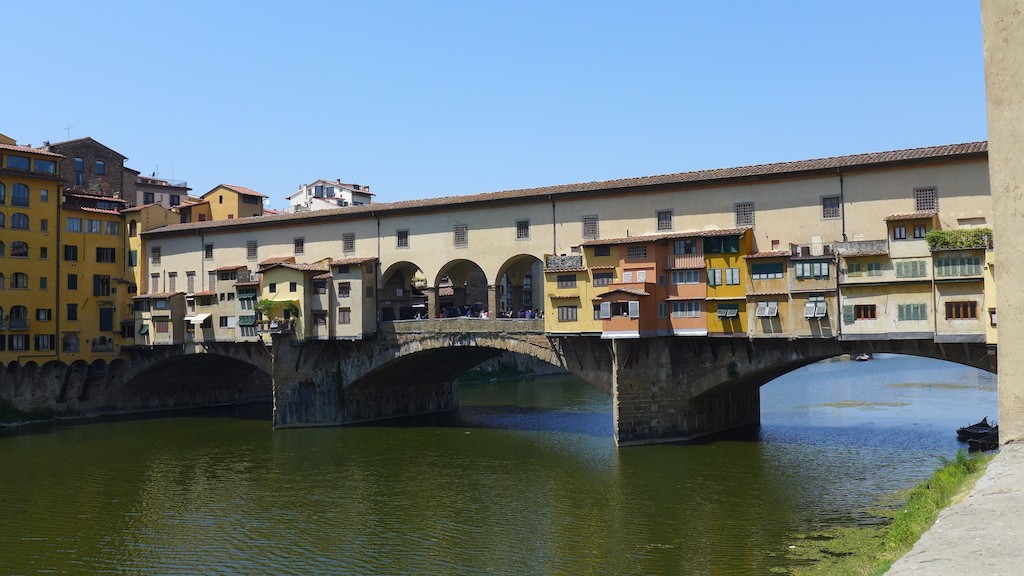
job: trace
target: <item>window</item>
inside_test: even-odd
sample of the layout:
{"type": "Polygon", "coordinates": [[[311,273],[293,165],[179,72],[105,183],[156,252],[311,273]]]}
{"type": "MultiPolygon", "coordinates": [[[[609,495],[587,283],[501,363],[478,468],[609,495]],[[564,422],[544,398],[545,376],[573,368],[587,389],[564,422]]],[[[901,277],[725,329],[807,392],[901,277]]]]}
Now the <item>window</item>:
{"type": "Polygon", "coordinates": [[[740,270],[737,268],[726,268],[725,271],[725,285],[740,285],[740,270]]]}
{"type": "Polygon", "coordinates": [[[195,271],[187,271],[186,274],[186,286],[188,294],[194,293],[195,283],[195,271]]]}
{"type": "Polygon", "coordinates": [[[922,278],[927,277],[927,262],[923,260],[915,260],[913,261],[900,261],[896,262],[896,274],[897,278],[922,278]]]}
{"type": "Polygon", "coordinates": [[[718,304],[717,309],[717,317],[729,319],[730,318],[738,318],[739,314],[739,304],[718,304]]]}
{"type": "Polygon", "coordinates": [[[156,293],[160,292],[160,273],[152,273],[150,276],[150,293],[156,293]]]}
{"type": "Polygon", "coordinates": [[[627,260],[636,260],[645,259],[647,255],[647,246],[627,246],[627,260]]]}
{"type": "Polygon", "coordinates": [[[915,225],[913,231],[913,237],[916,239],[924,239],[928,231],[926,226],[920,225],[915,225]]]}
{"type": "Polygon", "coordinates": [[[860,263],[849,263],[847,268],[846,275],[849,277],[858,277],[863,275],[863,265],[860,263]]]}
{"type": "Polygon", "coordinates": [[[293,238],[293,250],[294,254],[299,255],[304,254],[304,238],[293,238]]]}
{"type": "Polygon", "coordinates": [[[40,222],[40,231],[48,231],[48,220],[46,219],[41,219],[40,222]]]}
{"type": "Polygon", "coordinates": [[[783,279],[784,265],[782,262],[776,262],[774,263],[766,263],[752,264],[750,268],[752,279],[756,280],[783,279]]]}
{"type": "Polygon", "coordinates": [[[4,204],[6,201],[6,193],[5,186],[1,181],[0,184],[0,204],[4,204]]]}
{"type": "Polygon", "coordinates": [[[662,210],[656,212],[656,222],[658,231],[669,231],[673,229],[672,221],[673,219],[673,210],[662,210]]]}
{"type": "Polygon", "coordinates": [[[582,239],[597,239],[599,236],[599,219],[598,215],[586,215],[581,217],[582,235],[582,239]]]}
{"type": "Polygon", "coordinates": [[[342,236],[343,253],[350,254],[355,252],[355,233],[343,233],[342,236]]]}
{"type": "Polygon", "coordinates": [[[74,170],[76,173],[80,173],[84,172],[84,162],[83,158],[79,157],[74,157],[74,170]]]}
{"type": "Polygon", "coordinates": [[[893,229],[893,240],[905,240],[907,237],[907,231],[906,226],[895,226],[893,229]]]}
{"type": "Polygon", "coordinates": [[[95,160],[95,173],[98,175],[105,175],[105,161],[101,160],[95,160]]]}
{"type": "Polygon", "coordinates": [[[827,278],[829,275],[829,261],[820,261],[818,262],[798,262],[794,265],[797,279],[814,278],[827,278]]]}
{"type": "Polygon", "coordinates": [[[672,302],[672,318],[696,318],[701,316],[701,301],[697,300],[691,300],[689,301],[676,301],[672,302]]]}
{"type": "Polygon", "coordinates": [[[35,350],[40,351],[51,351],[55,349],[55,335],[43,334],[41,335],[35,335],[35,350]]]}
{"type": "Polygon", "coordinates": [[[43,260],[48,259],[48,247],[43,246],[45,247],[40,247],[39,252],[39,258],[43,260]]]}
{"type": "Polygon", "coordinates": [[[176,292],[176,284],[177,272],[167,272],[168,282],[168,292],[176,292]]]}
{"type": "Polygon", "coordinates": [[[409,248],[409,230],[396,230],[396,248],[409,248]]]}
{"type": "Polygon", "coordinates": [[[111,221],[105,221],[103,225],[104,225],[104,233],[110,235],[120,235],[120,223],[111,221]]]}
{"type": "Polygon", "coordinates": [[[610,256],[611,252],[610,246],[605,245],[603,246],[594,246],[594,253],[595,257],[599,257],[610,256]]]}
{"type": "Polygon", "coordinates": [[[68,217],[66,220],[66,231],[71,232],[82,232],[82,222],[81,218],[76,218],[68,217]]]}
{"type": "Polygon", "coordinates": [[[27,215],[22,213],[15,213],[11,215],[10,222],[10,227],[13,229],[18,229],[29,230],[29,219],[27,215]]]}
{"type": "Polygon", "coordinates": [[[327,284],[326,280],[314,280],[312,285],[313,291],[317,294],[327,294],[327,284]]]}
{"type": "Polygon", "coordinates": [[[743,202],[734,204],[735,224],[737,227],[750,226],[754,226],[755,222],[754,206],[754,202],[743,202]]]}
{"type": "Polygon", "coordinates": [[[89,233],[96,234],[100,233],[101,225],[99,220],[91,219],[87,219],[85,222],[85,232],[89,233]]]}
{"type": "Polygon", "coordinates": [[[462,248],[468,247],[468,225],[462,224],[457,224],[453,226],[453,247],[462,248]]]}
{"type": "Polygon", "coordinates": [[[351,308],[338,308],[338,324],[351,324],[351,308]]]}
{"type": "Polygon", "coordinates": [[[110,296],[110,275],[94,275],[94,296],[110,296]]]}
{"type": "Polygon", "coordinates": [[[71,353],[79,352],[79,337],[73,333],[65,333],[62,337],[62,352],[71,353]]]}
{"type": "Polygon", "coordinates": [[[276,293],[277,289],[276,287],[276,283],[270,283],[268,286],[268,291],[271,293],[276,293]]]}
{"type": "Polygon", "coordinates": [[[614,282],[614,272],[594,272],[593,277],[593,286],[605,286],[609,285],[614,282]]]}
{"type": "Polygon", "coordinates": [[[756,312],[756,317],[765,318],[772,318],[778,316],[778,301],[764,301],[762,302],[758,302],[756,312]]]}
{"type": "Polygon", "coordinates": [[[682,240],[675,240],[673,249],[675,255],[693,254],[697,253],[697,239],[684,239],[682,240]]]}
{"type": "Polygon", "coordinates": [[[143,192],[143,204],[151,204],[155,203],[155,194],[152,192],[143,192]]]}
{"type": "Polygon", "coordinates": [[[708,279],[707,284],[710,286],[719,286],[723,284],[722,269],[708,269],[708,279]]]}
{"type": "Polygon", "coordinates": [[[868,262],[867,265],[867,272],[868,276],[880,276],[882,273],[881,267],[882,269],[881,263],[877,262],[868,262]]]}
{"type": "Polygon", "coordinates": [[[827,313],[827,304],[823,295],[813,295],[808,297],[805,303],[804,313],[804,317],[808,319],[826,317],[827,313]]]}
{"type": "Polygon", "coordinates": [[[51,309],[36,309],[36,321],[50,321],[52,312],[51,309]]]}
{"type": "Polygon", "coordinates": [[[351,282],[340,282],[337,284],[338,294],[338,298],[349,298],[351,295],[351,282]]]}
{"type": "Polygon", "coordinates": [[[718,236],[716,237],[705,237],[703,240],[703,253],[708,254],[739,253],[739,236],[718,236]]]}
{"type": "Polygon", "coordinates": [[[977,302],[973,301],[949,301],[945,303],[946,319],[977,319],[977,302]]]}
{"type": "Polygon", "coordinates": [[[693,270],[675,270],[671,272],[672,284],[696,284],[700,283],[700,277],[699,270],[691,269],[693,270]]]}
{"type": "Polygon", "coordinates": [[[208,291],[214,291],[216,288],[217,275],[216,272],[210,271],[208,274],[208,291]]]}
{"type": "Polygon", "coordinates": [[[936,277],[943,277],[968,276],[981,275],[982,273],[981,261],[979,257],[965,256],[954,256],[956,255],[936,259],[936,277]]]}
{"type": "Polygon", "coordinates": [[[17,156],[8,154],[7,157],[7,168],[15,169],[20,170],[29,170],[29,166],[30,162],[28,157],[17,156]]]}
{"type": "Polygon", "coordinates": [[[16,241],[12,242],[10,252],[10,257],[21,258],[29,258],[29,247],[27,243],[23,241],[16,241]]]}
{"type": "Polygon", "coordinates": [[[3,213],[1,211],[0,214],[0,228],[3,228],[5,225],[5,217],[3,213]]]}
{"type": "Polygon", "coordinates": [[[839,196],[830,196],[826,197],[822,197],[821,201],[822,211],[822,219],[836,219],[841,217],[841,204],[839,196]]]}
{"type": "Polygon", "coordinates": [[[577,321],[577,306],[558,306],[557,311],[557,318],[559,322],[566,321],[577,321]]]}
{"type": "Polygon", "coordinates": [[[78,281],[77,274],[67,274],[67,290],[78,290],[78,281]]]}
{"type": "Polygon", "coordinates": [[[927,304],[898,304],[898,321],[927,320],[927,304]]]}
{"type": "Polygon", "coordinates": [[[179,195],[171,194],[173,195],[169,195],[169,205],[171,206],[175,206],[180,205],[181,201],[180,199],[180,195],[179,195]]]}
{"type": "Polygon", "coordinates": [[[17,183],[13,185],[11,206],[29,207],[29,188],[24,184],[17,183]]]}
{"type": "Polygon", "coordinates": [[[312,321],[315,326],[327,326],[327,315],[326,311],[312,311],[312,321]]]}
{"type": "Polygon", "coordinates": [[[214,246],[211,242],[211,244],[204,244],[204,259],[208,260],[213,259],[214,251],[214,246]]]}
{"type": "Polygon", "coordinates": [[[115,254],[116,250],[114,248],[96,247],[96,262],[101,263],[114,263],[116,260],[115,254]]]}
{"type": "Polygon", "coordinates": [[[77,321],[78,317],[78,305],[75,303],[67,303],[67,319],[70,321],[77,321]]]}
{"type": "Polygon", "coordinates": [[[154,332],[158,334],[169,334],[169,326],[170,322],[166,319],[160,318],[153,318],[153,324],[154,332]]]}
{"type": "Polygon", "coordinates": [[[138,264],[138,250],[129,250],[128,255],[128,260],[127,265],[130,267],[136,267],[138,264]]]}
{"type": "Polygon", "coordinates": [[[229,327],[229,317],[227,316],[219,316],[218,319],[218,324],[220,328],[225,328],[229,327]]]}
{"type": "Polygon", "coordinates": [[[561,274],[557,276],[557,288],[577,288],[577,278],[575,274],[561,274]]]}
{"type": "Polygon", "coordinates": [[[289,291],[292,292],[296,292],[297,290],[297,282],[290,282],[289,285],[289,291]]]}
{"type": "Polygon", "coordinates": [[[915,211],[938,211],[937,200],[937,188],[933,187],[914,188],[913,194],[915,205],[915,211]]]}
{"type": "Polygon", "coordinates": [[[523,240],[530,238],[530,220],[517,220],[516,223],[516,240],[523,240]]]}
{"type": "Polygon", "coordinates": [[[876,304],[865,304],[863,305],[854,305],[854,320],[872,320],[876,319],[876,304]]]}

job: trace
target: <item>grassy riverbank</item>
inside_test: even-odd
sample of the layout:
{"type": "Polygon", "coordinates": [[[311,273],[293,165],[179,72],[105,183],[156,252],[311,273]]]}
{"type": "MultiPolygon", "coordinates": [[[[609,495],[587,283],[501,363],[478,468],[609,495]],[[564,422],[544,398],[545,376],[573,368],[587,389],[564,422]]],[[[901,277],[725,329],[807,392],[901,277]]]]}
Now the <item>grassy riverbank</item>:
{"type": "Polygon", "coordinates": [[[932,526],[940,511],[965,496],[984,472],[991,457],[983,455],[968,456],[961,450],[953,460],[944,460],[943,465],[930,478],[901,495],[897,504],[902,503],[901,507],[872,511],[880,517],[892,519],[880,525],[840,529],[799,537],[791,551],[794,560],[808,563],[789,572],[796,576],[883,575],[894,561],[907,552],[926,530],[932,526]]]}

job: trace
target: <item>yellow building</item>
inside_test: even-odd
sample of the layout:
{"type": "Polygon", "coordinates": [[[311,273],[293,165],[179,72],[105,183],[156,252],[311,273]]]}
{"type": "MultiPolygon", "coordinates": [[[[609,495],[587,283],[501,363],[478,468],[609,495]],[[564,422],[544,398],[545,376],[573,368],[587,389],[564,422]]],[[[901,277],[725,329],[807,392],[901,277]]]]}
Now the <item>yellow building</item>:
{"type": "MultiPolygon", "coordinates": [[[[259,216],[263,215],[263,201],[267,196],[245,187],[221,184],[202,196],[202,199],[208,203],[208,208],[211,220],[226,220],[259,216]]],[[[193,216],[198,221],[198,213],[193,216]]],[[[193,211],[197,210],[194,206],[193,211]]]]}
{"type": "Polygon", "coordinates": [[[129,255],[121,210],[127,207],[127,201],[106,197],[97,197],[85,194],[66,193],[60,212],[60,287],[65,318],[60,330],[62,360],[68,363],[78,360],[112,359],[119,354],[121,346],[134,344],[134,328],[131,298],[139,288],[128,265],[129,255]]]}
{"type": "Polygon", "coordinates": [[[746,285],[749,274],[747,261],[745,257],[751,253],[751,234],[749,229],[741,229],[734,234],[708,236],[703,238],[703,252],[707,268],[707,327],[709,335],[732,335],[747,334],[746,285]]]}
{"type": "Polygon", "coordinates": [[[0,296],[0,362],[42,363],[58,359],[57,335],[61,332],[61,286],[58,277],[58,216],[62,187],[58,169],[61,155],[17,145],[15,141],[0,134],[0,296]]]}

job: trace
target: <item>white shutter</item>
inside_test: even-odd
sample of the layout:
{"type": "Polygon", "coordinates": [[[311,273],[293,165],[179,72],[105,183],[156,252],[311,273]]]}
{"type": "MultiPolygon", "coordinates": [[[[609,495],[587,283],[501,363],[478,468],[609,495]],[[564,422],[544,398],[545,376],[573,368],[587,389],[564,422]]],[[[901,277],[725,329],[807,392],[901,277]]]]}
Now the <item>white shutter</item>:
{"type": "Polygon", "coordinates": [[[600,319],[611,319],[611,302],[602,302],[600,305],[600,319]]]}
{"type": "Polygon", "coordinates": [[[628,301],[629,313],[629,318],[639,318],[640,314],[640,310],[639,301],[628,301]]]}

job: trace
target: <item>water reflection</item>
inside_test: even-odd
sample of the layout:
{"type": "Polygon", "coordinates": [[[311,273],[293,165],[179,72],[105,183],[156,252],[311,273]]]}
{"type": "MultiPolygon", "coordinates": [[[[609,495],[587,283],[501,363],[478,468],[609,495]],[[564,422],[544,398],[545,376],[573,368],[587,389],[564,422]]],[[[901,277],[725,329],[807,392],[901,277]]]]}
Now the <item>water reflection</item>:
{"type": "Polygon", "coordinates": [[[0,572],[221,574],[226,573],[532,574],[541,573],[764,573],[783,565],[791,535],[838,524],[875,521],[864,510],[882,496],[915,483],[958,448],[953,428],[995,413],[995,377],[959,366],[921,359],[881,356],[868,363],[835,362],[816,364],[771,383],[762,389],[762,426],[753,440],[724,439],[692,445],[661,445],[615,449],[611,434],[611,400],[580,382],[566,377],[466,386],[459,390],[463,407],[453,415],[369,426],[273,431],[267,420],[193,415],[84,425],[0,437],[0,511],[0,572]]]}

